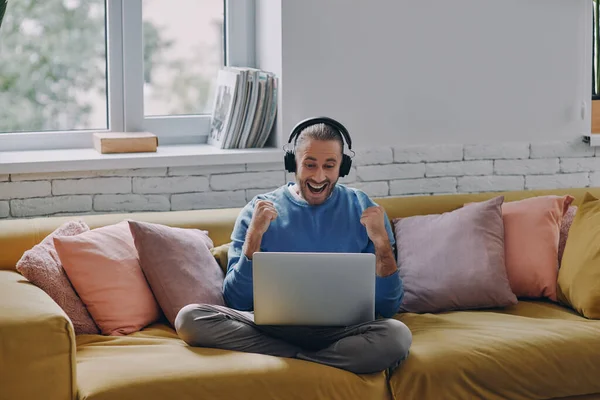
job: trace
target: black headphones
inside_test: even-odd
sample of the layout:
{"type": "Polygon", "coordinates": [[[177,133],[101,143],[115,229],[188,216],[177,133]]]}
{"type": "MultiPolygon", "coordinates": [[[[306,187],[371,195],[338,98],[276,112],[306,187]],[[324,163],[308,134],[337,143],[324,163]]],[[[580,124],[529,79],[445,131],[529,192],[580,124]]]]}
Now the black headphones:
{"type": "MultiPolygon", "coordinates": [[[[331,127],[340,133],[340,134],[346,142],[349,150],[351,150],[352,143],[347,129],[340,122],[328,117],[316,117],[303,120],[294,127],[289,138],[288,143],[289,144],[306,128],[310,126],[323,123],[331,127]]],[[[296,161],[294,152],[290,150],[286,150],[284,157],[284,163],[286,171],[291,172],[296,172],[296,161]]],[[[352,163],[352,158],[348,155],[343,153],[343,146],[342,148],[342,160],[339,171],[339,176],[342,177],[346,176],[350,171],[352,163]]]]}

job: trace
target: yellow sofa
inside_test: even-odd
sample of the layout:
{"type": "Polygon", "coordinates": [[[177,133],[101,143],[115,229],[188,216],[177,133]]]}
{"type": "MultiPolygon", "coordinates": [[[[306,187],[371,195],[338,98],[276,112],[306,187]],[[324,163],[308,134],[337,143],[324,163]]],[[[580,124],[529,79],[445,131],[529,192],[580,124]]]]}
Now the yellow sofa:
{"type": "MultiPolygon", "coordinates": [[[[414,336],[410,356],[387,381],[386,374],[358,375],[325,366],[293,359],[186,346],[168,325],[157,323],[126,337],[110,337],[98,335],[75,335],[72,324],[61,308],[48,296],[16,272],[14,268],[21,255],[73,216],[0,221],[0,400],[52,400],[83,399],[96,400],[213,399],[234,400],[303,399],[560,399],[600,399],[600,321],[588,320],[571,310],[546,301],[522,301],[516,306],[504,309],[450,312],[434,314],[400,314],[395,317],[410,326],[414,336]]],[[[81,217],[92,229],[129,218],[181,227],[194,227],[208,230],[216,246],[226,245],[239,209],[95,215],[81,217]]],[[[386,209],[390,218],[450,211],[467,202],[488,199],[499,193],[376,199],[386,209]]],[[[587,190],[600,197],[600,188],[588,189],[509,192],[504,194],[507,201],[544,194],[573,194],[578,205],[587,190]]]]}

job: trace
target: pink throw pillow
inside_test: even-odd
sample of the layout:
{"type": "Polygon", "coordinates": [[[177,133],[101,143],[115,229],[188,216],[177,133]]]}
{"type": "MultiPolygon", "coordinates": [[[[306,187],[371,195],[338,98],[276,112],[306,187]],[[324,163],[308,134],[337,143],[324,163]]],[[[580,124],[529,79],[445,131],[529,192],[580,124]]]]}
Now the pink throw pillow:
{"type": "Polygon", "coordinates": [[[140,267],[134,242],[126,220],[116,224],[98,228],[73,237],[55,237],[54,242],[59,256],[66,272],[76,290],[104,335],[125,335],[138,331],[159,319],[161,315],[159,307],[151,291],[140,267]]]}
{"type": "Polygon", "coordinates": [[[518,201],[508,202],[503,205],[503,215],[505,232],[506,267],[512,290],[520,298],[540,298],[544,297],[557,301],[558,257],[560,231],[562,220],[574,198],[570,196],[539,196],[518,201]]]}
{"type": "Polygon", "coordinates": [[[195,229],[186,229],[157,224],[134,221],[129,221],[130,228],[138,251],[141,267],[164,314],[169,322],[173,325],[178,312],[185,306],[189,304],[206,304],[225,305],[222,294],[222,288],[224,276],[221,268],[210,250],[214,245],[206,231],[195,229]]]}
{"type": "Polygon", "coordinates": [[[577,212],[578,208],[577,206],[569,206],[568,210],[564,216],[561,224],[560,233],[559,245],[558,250],[558,264],[560,268],[564,251],[568,237],[569,231],[577,212]]]}
{"type": "Polygon", "coordinates": [[[48,294],[64,311],[71,320],[76,334],[98,334],[99,330],[82,301],[73,288],[64,270],[55,248],[53,238],[60,236],[74,236],[84,232],[89,231],[89,227],[82,221],[69,221],[63,224],[32,248],[26,251],[16,265],[16,270],[28,280],[48,294]]]}

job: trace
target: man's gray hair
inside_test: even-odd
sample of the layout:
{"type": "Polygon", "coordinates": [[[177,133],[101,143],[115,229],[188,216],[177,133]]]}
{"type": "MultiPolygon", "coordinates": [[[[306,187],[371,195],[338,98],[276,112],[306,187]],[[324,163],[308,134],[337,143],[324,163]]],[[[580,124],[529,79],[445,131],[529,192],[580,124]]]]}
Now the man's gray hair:
{"type": "Polygon", "coordinates": [[[341,134],[338,130],[325,123],[320,123],[313,125],[309,126],[302,130],[300,134],[296,137],[295,144],[295,148],[297,148],[303,144],[307,139],[310,139],[324,141],[337,141],[341,146],[343,153],[344,143],[341,134]]]}

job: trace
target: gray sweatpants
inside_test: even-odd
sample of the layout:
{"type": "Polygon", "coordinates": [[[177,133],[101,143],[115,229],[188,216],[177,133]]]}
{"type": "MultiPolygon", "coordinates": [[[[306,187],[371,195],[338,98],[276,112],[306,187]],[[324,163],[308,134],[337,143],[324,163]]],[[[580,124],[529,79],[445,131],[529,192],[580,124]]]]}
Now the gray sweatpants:
{"type": "Polygon", "coordinates": [[[180,338],[191,346],[207,347],[301,359],[331,366],[350,371],[358,374],[378,372],[394,368],[407,357],[412,341],[412,335],[408,327],[400,321],[392,319],[383,319],[357,325],[345,327],[267,326],[255,325],[252,313],[239,311],[227,307],[203,304],[190,304],[181,309],[175,320],[175,328],[180,338]]]}

